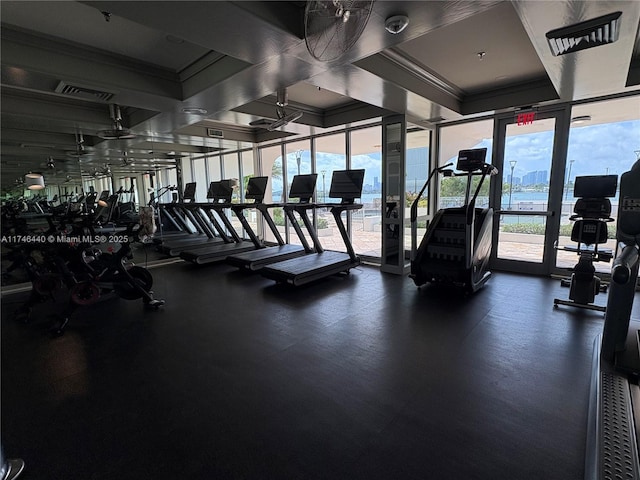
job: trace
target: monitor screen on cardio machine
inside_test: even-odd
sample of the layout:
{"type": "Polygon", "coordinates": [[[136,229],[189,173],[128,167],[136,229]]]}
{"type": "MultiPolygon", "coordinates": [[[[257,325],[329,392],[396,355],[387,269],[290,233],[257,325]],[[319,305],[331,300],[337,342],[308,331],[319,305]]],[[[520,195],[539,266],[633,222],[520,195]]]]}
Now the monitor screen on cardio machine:
{"type": "Polygon", "coordinates": [[[184,201],[195,201],[196,186],[196,182],[186,183],[184,190],[184,194],[183,197],[184,201]]]}
{"type": "Polygon", "coordinates": [[[343,203],[353,203],[356,199],[361,197],[365,173],[365,169],[358,169],[354,170],[338,170],[333,172],[329,195],[330,198],[341,198],[343,203]]]}
{"type": "Polygon", "coordinates": [[[575,177],[574,190],[573,194],[575,198],[608,198],[615,197],[618,183],[618,175],[597,175],[595,176],[579,176],[575,177]]]}
{"type": "Polygon", "coordinates": [[[476,149],[459,150],[459,151],[456,169],[460,171],[471,172],[481,169],[485,164],[487,148],[480,148],[476,149]]]}
{"type": "Polygon", "coordinates": [[[317,178],[317,174],[313,174],[295,175],[292,182],[289,193],[289,198],[299,198],[301,203],[309,203],[314,194],[317,178]]]}
{"type": "Polygon", "coordinates": [[[261,177],[253,177],[249,178],[246,192],[245,197],[247,200],[251,199],[261,201],[264,199],[266,193],[266,189],[268,181],[268,177],[263,176],[261,177]]]}
{"type": "Polygon", "coordinates": [[[207,199],[212,199],[216,202],[231,203],[232,198],[233,194],[233,181],[228,179],[226,180],[214,181],[210,183],[209,188],[207,194],[207,199]]]}

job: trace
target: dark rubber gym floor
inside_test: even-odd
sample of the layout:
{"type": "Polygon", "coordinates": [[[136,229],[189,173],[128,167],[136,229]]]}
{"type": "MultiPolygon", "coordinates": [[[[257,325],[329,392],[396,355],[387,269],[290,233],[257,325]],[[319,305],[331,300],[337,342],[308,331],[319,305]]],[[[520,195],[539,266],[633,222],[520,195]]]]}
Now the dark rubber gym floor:
{"type": "MultiPolygon", "coordinates": [[[[2,299],[2,442],[7,456],[26,460],[25,480],[188,479],[521,479],[583,479],[589,383],[593,342],[602,327],[602,314],[565,307],[553,310],[553,296],[567,297],[568,290],[552,279],[497,273],[477,295],[465,298],[456,291],[432,286],[417,290],[409,278],[383,274],[373,267],[359,267],[349,275],[294,289],[221,265],[196,266],[180,262],[153,270],[156,296],[167,300],[160,311],[145,311],[140,301],[108,300],[79,311],[63,337],[51,338],[47,333],[52,304],[39,305],[33,322],[25,325],[11,318],[21,294],[2,299]]],[[[636,304],[634,320],[640,319],[636,304]]]]}

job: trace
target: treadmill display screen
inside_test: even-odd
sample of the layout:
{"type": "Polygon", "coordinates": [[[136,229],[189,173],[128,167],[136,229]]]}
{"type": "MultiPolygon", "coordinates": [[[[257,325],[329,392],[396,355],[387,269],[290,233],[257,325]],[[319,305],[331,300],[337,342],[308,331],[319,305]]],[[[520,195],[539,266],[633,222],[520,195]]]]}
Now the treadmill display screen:
{"type": "Polygon", "coordinates": [[[308,202],[313,196],[315,189],[317,177],[317,174],[306,174],[304,175],[295,175],[290,188],[289,198],[300,198],[302,202],[308,202]]]}
{"type": "Polygon", "coordinates": [[[341,198],[343,202],[353,202],[356,198],[360,198],[364,179],[365,171],[364,169],[359,169],[355,170],[347,170],[335,171],[333,172],[329,195],[330,198],[341,198]]]}
{"type": "Polygon", "coordinates": [[[574,192],[574,198],[594,198],[615,197],[617,187],[618,179],[617,175],[600,175],[598,176],[581,176],[575,177],[574,192]]]}
{"type": "Polygon", "coordinates": [[[207,198],[213,199],[217,202],[221,200],[226,203],[230,203],[232,198],[233,193],[233,189],[232,180],[219,180],[221,181],[210,182],[209,189],[207,194],[207,198]]]}
{"type": "Polygon", "coordinates": [[[195,199],[196,187],[196,182],[191,182],[193,183],[187,183],[185,186],[184,192],[184,196],[183,197],[185,201],[194,201],[195,199]]]}
{"type": "Polygon", "coordinates": [[[266,188],[268,180],[268,177],[264,176],[265,177],[252,177],[249,179],[245,196],[246,199],[252,199],[260,201],[263,200],[266,192],[266,188]]]}

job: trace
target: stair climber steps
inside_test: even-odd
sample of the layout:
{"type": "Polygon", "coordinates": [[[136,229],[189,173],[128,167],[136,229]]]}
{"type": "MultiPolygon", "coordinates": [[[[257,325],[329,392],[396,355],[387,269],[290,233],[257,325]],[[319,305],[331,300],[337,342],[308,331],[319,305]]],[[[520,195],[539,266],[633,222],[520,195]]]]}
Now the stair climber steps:
{"type": "Polygon", "coordinates": [[[434,260],[439,260],[459,262],[464,260],[465,247],[464,244],[460,244],[436,242],[431,242],[427,248],[427,254],[429,259],[434,260]]]}
{"type": "Polygon", "coordinates": [[[434,232],[432,237],[434,241],[441,243],[447,243],[464,244],[465,240],[465,230],[459,230],[443,229],[437,228],[434,232]]]}
{"type": "Polygon", "coordinates": [[[438,228],[453,230],[465,230],[466,216],[463,214],[444,214],[441,218],[438,224],[438,228]]]}

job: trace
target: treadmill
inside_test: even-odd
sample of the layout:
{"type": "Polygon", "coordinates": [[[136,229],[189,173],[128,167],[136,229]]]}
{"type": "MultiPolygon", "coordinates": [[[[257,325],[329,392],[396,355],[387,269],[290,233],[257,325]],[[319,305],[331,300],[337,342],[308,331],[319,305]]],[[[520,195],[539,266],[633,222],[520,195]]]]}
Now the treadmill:
{"type": "Polygon", "coordinates": [[[211,220],[215,225],[222,242],[203,248],[199,246],[184,249],[179,253],[182,259],[198,264],[203,264],[222,261],[232,254],[262,248],[262,244],[250,227],[249,229],[250,241],[245,240],[240,237],[226,214],[226,210],[232,210],[239,219],[245,228],[249,225],[242,213],[244,209],[253,208],[255,204],[232,204],[233,187],[232,180],[222,180],[210,183],[208,196],[213,199],[213,203],[199,204],[192,205],[206,210],[209,214],[211,220]],[[216,216],[224,224],[224,228],[216,221],[216,216]]]}
{"type": "Polygon", "coordinates": [[[333,171],[329,195],[330,198],[340,198],[342,203],[328,203],[314,204],[307,201],[302,201],[298,204],[287,204],[284,209],[306,250],[308,246],[304,234],[295,217],[294,212],[298,213],[313,241],[315,253],[308,254],[304,256],[270,264],[259,271],[262,275],[278,282],[298,286],[336,274],[345,273],[360,264],[360,259],[355,253],[341,215],[344,211],[354,211],[362,208],[362,204],[356,204],[355,199],[361,197],[365,169],[333,171]],[[324,250],[318,238],[317,233],[308,216],[308,211],[328,207],[333,216],[348,253],[324,250]]]}
{"type": "Polygon", "coordinates": [[[163,240],[183,238],[188,235],[194,233],[194,229],[186,221],[184,217],[175,206],[178,202],[177,187],[171,186],[161,187],[156,196],[152,191],[148,206],[153,206],[156,212],[159,235],[153,237],[154,243],[161,244],[163,240]],[[160,203],[159,200],[166,192],[171,192],[172,200],[170,203],[160,203]]]}
{"type": "Polygon", "coordinates": [[[191,225],[196,229],[197,233],[192,233],[176,238],[170,238],[162,241],[158,248],[162,252],[172,256],[178,256],[184,249],[194,247],[197,245],[211,245],[219,243],[220,239],[218,233],[221,227],[213,222],[202,213],[201,207],[208,204],[195,203],[196,182],[192,182],[185,185],[184,202],[171,204],[171,208],[176,216],[176,218],[180,218],[184,225],[188,227],[191,225]]]}
{"type": "MultiPolygon", "coordinates": [[[[265,194],[268,177],[254,177],[249,180],[246,197],[256,199],[255,208],[260,211],[270,230],[276,239],[278,245],[261,248],[237,254],[231,255],[226,259],[227,263],[246,270],[257,271],[269,264],[315,252],[308,244],[304,245],[287,244],[283,239],[268,209],[286,206],[282,203],[268,204],[261,203],[265,194]],[[266,179],[258,183],[253,181],[260,178],[266,179]]],[[[317,174],[296,175],[293,179],[288,198],[300,198],[311,199],[315,190],[317,174]]],[[[247,225],[245,229],[251,232],[251,227],[247,225]]]]}

